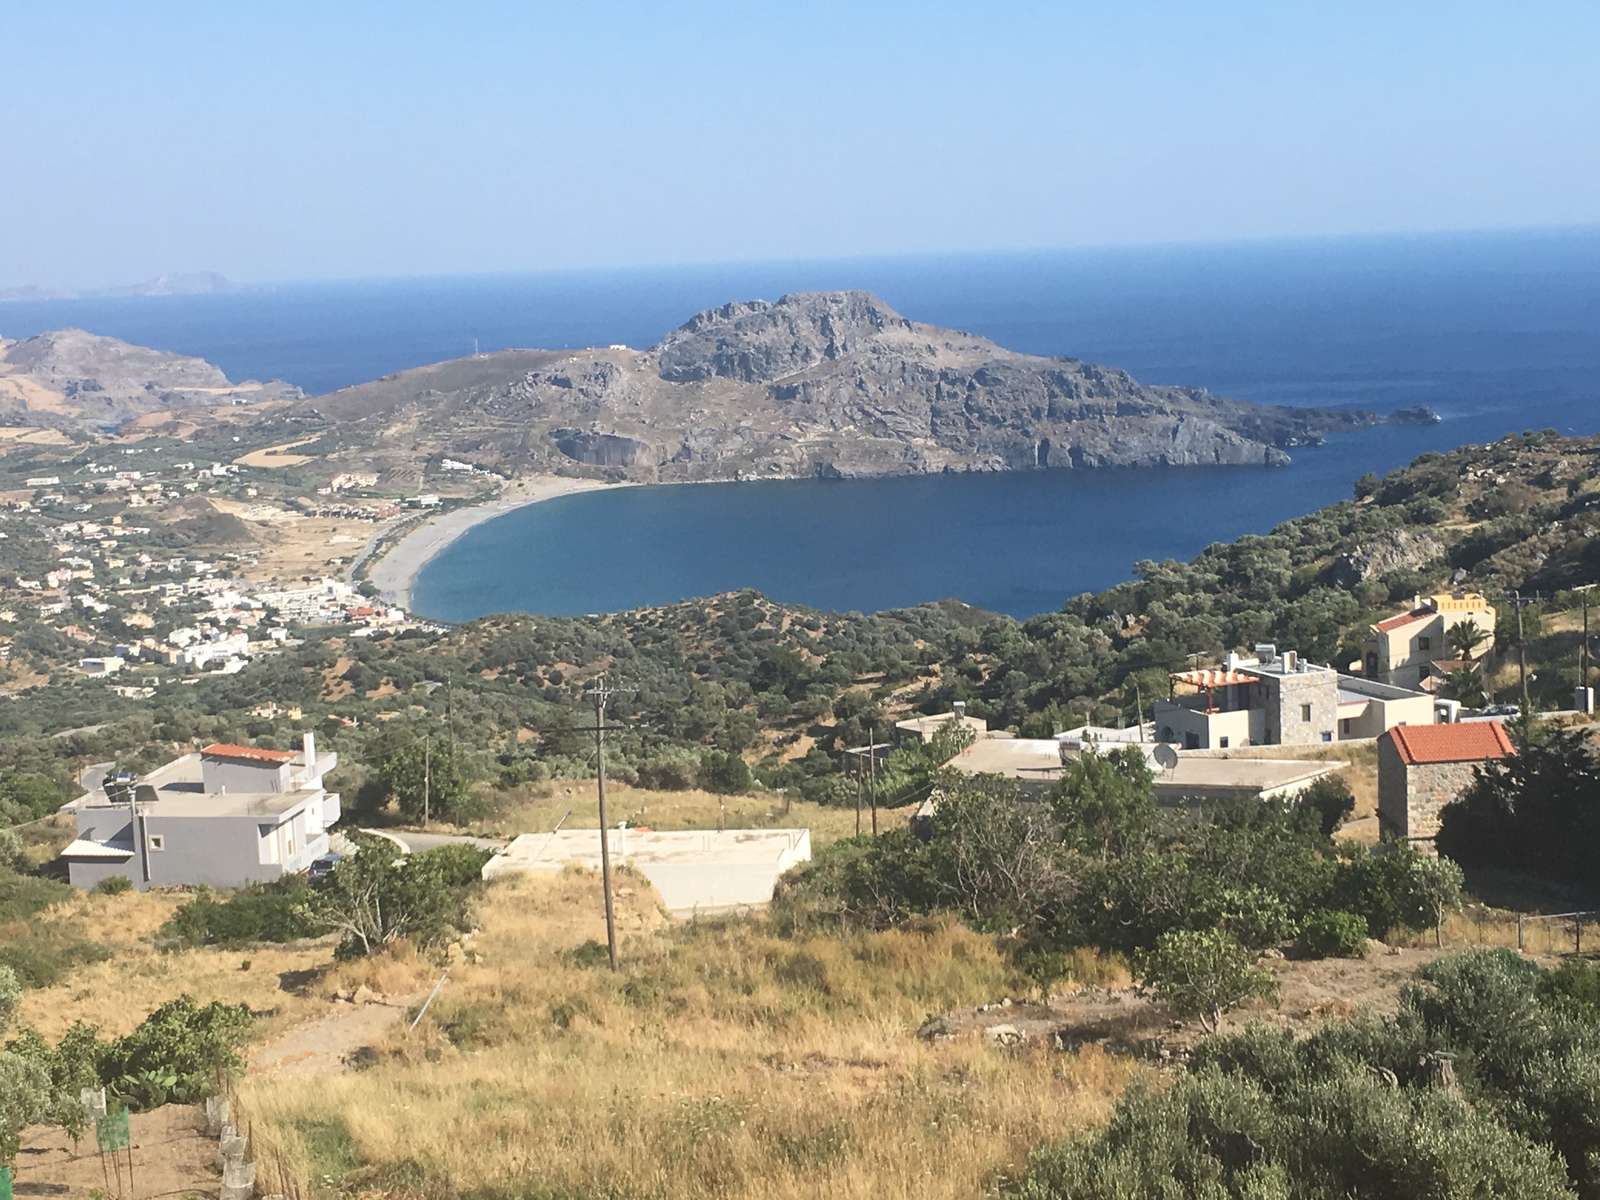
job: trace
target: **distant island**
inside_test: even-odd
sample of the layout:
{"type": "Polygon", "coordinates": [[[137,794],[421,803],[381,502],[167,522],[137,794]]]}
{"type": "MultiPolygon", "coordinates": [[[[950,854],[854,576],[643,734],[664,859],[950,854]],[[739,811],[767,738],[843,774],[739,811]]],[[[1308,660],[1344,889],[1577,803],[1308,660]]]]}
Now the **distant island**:
{"type": "Polygon", "coordinates": [[[211,294],[235,290],[236,286],[217,272],[188,272],[184,273],[165,273],[137,283],[99,289],[75,290],[28,285],[0,289],[0,302],[29,302],[118,297],[149,297],[211,294]]]}

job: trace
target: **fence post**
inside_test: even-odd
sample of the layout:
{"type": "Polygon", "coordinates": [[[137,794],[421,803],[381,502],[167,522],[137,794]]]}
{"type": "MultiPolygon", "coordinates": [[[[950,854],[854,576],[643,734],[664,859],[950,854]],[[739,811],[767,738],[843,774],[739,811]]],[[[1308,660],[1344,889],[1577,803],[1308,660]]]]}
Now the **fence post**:
{"type": "Polygon", "coordinates": [[[1517,946],[1519,953],[1524,952],[1524,919],[1520,912],[1517,916],[1517,946]]]}

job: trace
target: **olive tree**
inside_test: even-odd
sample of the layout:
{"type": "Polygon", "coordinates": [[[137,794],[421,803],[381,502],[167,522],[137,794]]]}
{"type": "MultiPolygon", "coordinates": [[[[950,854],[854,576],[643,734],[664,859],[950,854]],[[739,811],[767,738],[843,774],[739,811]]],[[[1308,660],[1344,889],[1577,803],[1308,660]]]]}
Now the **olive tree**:
{"type": "Polygon", "coordinates": [[[1143,982],[1168,1009],[1181,1018],[1197,1018],[1208,1032],[1217,1032],[1223,1014],[1253,998],[1269,998],[1277,993],[1277,983],[1269,973],[1254,965],[1253,955],[1225,932],[1214,930],[1173,930],[1162,935],[1140,963],[1143,982]]]}
{"type": "MultiPolygon", "coordinates": [[[[43,1119],[48,1109],[51,1089],[48,1075],[37,1063],[22,1055],[7,1050],[0,1052],[0,1167],[10,1168],[20,1149],[20,1136],[22,1129],[43,1119]]],[[[0,966],[0,1035],[5,1032],[20,1003],[21,987],[16,974],[8,967],[0,966]]]]}

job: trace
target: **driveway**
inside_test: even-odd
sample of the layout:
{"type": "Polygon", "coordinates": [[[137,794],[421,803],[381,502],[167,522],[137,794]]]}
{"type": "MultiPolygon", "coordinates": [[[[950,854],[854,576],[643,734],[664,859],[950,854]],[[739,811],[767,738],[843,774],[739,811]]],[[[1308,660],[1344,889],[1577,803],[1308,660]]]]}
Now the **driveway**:
{"type": "Polygon", "coordinates": [[[509,844],[509,839],[495,839],[462,834],[445,834],[399,829],[363,829],[362,832],[385,838],[397,844],[404,853],[419,853],[450,845],[468,845],[490,851],[497,851],[509,844]]]}

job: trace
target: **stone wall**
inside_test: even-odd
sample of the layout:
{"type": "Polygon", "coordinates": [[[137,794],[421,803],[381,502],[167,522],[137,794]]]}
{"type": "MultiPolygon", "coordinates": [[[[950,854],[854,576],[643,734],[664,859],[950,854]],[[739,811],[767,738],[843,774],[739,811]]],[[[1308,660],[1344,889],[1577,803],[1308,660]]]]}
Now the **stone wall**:
{"type": "Polygon", "coordinates": [[[1390,741],[1379,742],[1378,770],[1380,834],[1410,840],[1433,839],[1438,832],[1441,809],[1455,799],[1472,783],[1480,764],[1473,761],[1406,766],[1390,741]]]}

